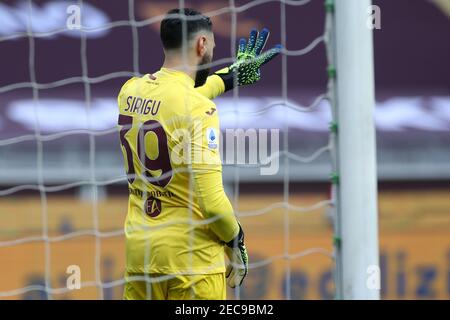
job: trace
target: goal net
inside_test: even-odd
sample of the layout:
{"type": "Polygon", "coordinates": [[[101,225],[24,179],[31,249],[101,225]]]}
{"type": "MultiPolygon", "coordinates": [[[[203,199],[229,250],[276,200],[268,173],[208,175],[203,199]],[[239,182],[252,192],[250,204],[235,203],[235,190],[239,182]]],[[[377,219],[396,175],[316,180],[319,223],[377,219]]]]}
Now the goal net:
{"type": "Polygon", "coordinates": [[[271,29],[268,47],[281,43],[283,50],[280,56],[262,69],[262,79],[252,86],[238,88],[216,99],[223,131],[244,132],[247,144],[255,136],[258,143],[278,142],[265,157],[258,156],[252,164],[252,154],[246,155],[241,162],[223,158],[224,184],[236,214],[245,228],[250,261],[248,275],[243,286],[227,292],[230,299],[335,299],[334,244],[340,240],[334,236],[337,174],[334,144],[336,125],[333,105],[335,72],[332,48],[333,1],[290,0],[156,1],[122,0],[114,4],[104,1],[3,1],[0,5],[0,50],[2,54],[0,88],[0,255],[2,259],[0,289],[0,299],[121,299],[124,282],[125,251],[123,225],[127,209],[128,189],[118,137],[116,97],[121,84],[131,77],[157,71],[163,61],[158,29],[165,12],[174,7],[194,7],[213,19],[217,48],[212,70],[228,65],[234,60],[239,38],[248,36],[251,27],[271,29]]]}

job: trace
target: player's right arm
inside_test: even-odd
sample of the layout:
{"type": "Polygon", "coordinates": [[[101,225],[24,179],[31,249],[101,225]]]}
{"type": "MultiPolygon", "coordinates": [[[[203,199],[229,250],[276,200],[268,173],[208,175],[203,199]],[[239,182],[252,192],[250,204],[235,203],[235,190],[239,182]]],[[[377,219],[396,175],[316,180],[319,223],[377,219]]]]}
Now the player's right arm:
{"type": "Polygon", "coordinates": [[[207,108],[203,108],[201,112],[202,115],[194,120],[191,147],[191,157],[195,192],[201,209],[205,217],[212,220],[209,225],[212,230],[225,244],[225,253],[227,254],[229,261],[226,271],[227,284],[233,288],[241,285],[248,272],[248,257],[246,248],[244,242],[244,234],[242,228],[235,217],[233,209],[229,200],[224,191],[222,180],[222,176],[221,163],[219,151],[219,123],[217,112],[206,112],[210,108],[214,108],[214,104],[210,103],[207,108]]]}
{"type": "Polygon", "coordinates": [[[209,224],[213,232],[225,243],[232,241],[238,234],[239,230],[239,226],[234,214],[234,211],[230,202],[224,191],[222,183],[222,175],[220,171],[204,170],[197,170],[193,170],[194,187],[202,212],[207,219],[212,219],[213,221],[209,224]]]}
{"type": "Polygon", "coordinates": [[[207,114],[208,108],[202,108],[200,116],[194,118],[192,126],[191,145],[191,160],[195,193],[200,207],[206,219],[214,220],[209,224],[213,232],[225,243],[232,241],[239,234],[239,226],[230,202],[224,191],[222,180],[222,173],[219,149],[219,121],[216,111],[211,114],[207,114]]]}
{"type": "Polygon", "coordinates": [[[226,277],[228,286],[234,288],[241,285],[248,272],[248,256],[246,247],[244,241],[244,232],[234,215],[233,209],[223,189],[221,172],[215,171],[200,171],[194,170],[195,190],[199,200],[201,208],[206,218],[211,218],[216,221],[211,222],[210,226],[213,231],[225,244],[225,252],[229,260],[229,263],[226,269],[226,277]]]}

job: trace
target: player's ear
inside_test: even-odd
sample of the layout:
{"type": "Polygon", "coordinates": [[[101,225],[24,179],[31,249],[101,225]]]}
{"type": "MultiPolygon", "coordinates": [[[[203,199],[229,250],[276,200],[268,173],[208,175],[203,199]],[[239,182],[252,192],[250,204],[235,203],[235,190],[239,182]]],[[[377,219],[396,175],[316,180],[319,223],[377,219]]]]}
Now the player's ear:
{"type": "Polygon", "coordinates": [[[207,40],[205,36],[204,35],[200,35],[197,40],[197,52],[198,56],[202,57],[206,54],[207,50],[207,46],[206,44],[207,40]]]}

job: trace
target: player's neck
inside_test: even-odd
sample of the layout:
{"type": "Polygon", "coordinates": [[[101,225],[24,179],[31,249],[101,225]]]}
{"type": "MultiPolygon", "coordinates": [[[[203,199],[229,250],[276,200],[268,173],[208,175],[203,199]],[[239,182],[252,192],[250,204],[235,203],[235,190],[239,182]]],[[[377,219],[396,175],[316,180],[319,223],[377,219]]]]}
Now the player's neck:
{"type": "Polygon", "coordinates": [[[188,65],[187,67],[186,63],[183,63],[183,59],[177,58],[170,58],[166,57],[165,59],[162,67],[165,68],[178,71],[184,72],[194,80],[195,80],[196,75],[196,71],[194,65],[188,65]]]}

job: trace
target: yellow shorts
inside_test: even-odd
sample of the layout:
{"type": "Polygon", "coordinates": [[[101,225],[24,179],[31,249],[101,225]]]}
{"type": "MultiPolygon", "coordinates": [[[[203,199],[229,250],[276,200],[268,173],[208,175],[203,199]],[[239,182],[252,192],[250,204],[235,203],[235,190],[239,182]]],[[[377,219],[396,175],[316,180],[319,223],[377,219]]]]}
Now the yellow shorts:
{"type": "MultiPolygon", "coordinates": [[[[226,285],[225,274],[221,273],[204,275],[173,275],[171,278],[154,282],[146,282],[145,279],[140,280],[129,280],[129,276],[139,276],[143,278],[144,274],[132,274],[126,273],[125,278],[126,281],[123,296],[124,300],[226,300],[226,285]]],[[[166,276],[161,274],[148,274],[149,279],[160,277],[166,276]]]]}

